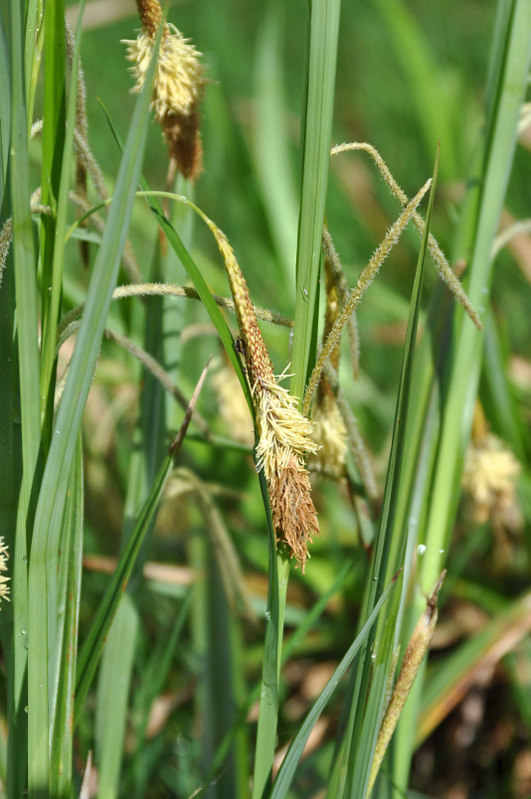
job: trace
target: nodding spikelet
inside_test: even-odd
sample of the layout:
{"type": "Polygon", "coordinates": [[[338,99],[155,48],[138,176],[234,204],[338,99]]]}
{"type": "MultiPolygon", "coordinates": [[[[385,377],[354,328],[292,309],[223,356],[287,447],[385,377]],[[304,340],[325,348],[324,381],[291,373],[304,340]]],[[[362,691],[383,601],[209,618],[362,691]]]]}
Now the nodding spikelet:
{"type": "MultiPolygon", "coordinates": [[[[188,179],[195,179],[201,170],[202,158],[202,148],[199,129],[199,107],[204,87],[203,68],[199,60],[201,53],[194,48],[178,29],[168,23],[164,23],[154,80],[152,103],[156,118],[160,125],[171,156],[175,161],[178,170],[188,179]]],[[[159,25],[162,20],[162,10],[157,0],[136,0],[142,25],[142,31],[136,40],[123,40],[127,47],[127,59],[133,62],[132,70],[137,81],[132,91],[137,92],[142,89],[151,58],[159,25]]]]}
{"type": "Polygon", "coordinates": [[[0,604],[2,599],[5,599],[9,601],[9,593],[10,591],[8,583],[10,578],[4,575],[3,572],[7,571],[8,548],[3,536],[0,536],[0,604]]]}
{"type": "Polygon", "coordinates": [[[258,441],[256,448],[257,469],[263,472],[266,478],[277,541],[286,543],[303,571],[308,556],[308,544],[319,531],[316,513],[311,496],[311,488],[304,462],[305,454],[317,452],[317,446],[311,437],[312,422],[298,411],[298,400],[280,385],[274,374],[273,367],[259,328],[247,285],[233,251],[226,237],[211,220],[206,220],[213,233],[223,257],[236,310],[243,346],[245,361],[255,413],[258,441]]]}

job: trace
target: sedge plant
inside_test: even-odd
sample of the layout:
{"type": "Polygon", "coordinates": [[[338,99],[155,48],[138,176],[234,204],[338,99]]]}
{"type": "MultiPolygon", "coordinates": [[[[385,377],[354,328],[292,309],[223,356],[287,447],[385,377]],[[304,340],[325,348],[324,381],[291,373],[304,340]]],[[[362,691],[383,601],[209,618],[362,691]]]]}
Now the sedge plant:
{"type": "MultiPolygon", "coordinates": [[[[257,54],[257,116],[265,123],[252,144],[264,205],[291,307],[278,310],[254,299],[253,276],[228,227],[193,192],[210,156],[201,133],[202,105],[217,88],[198,49],[171,23],[157,0],[137,0],[140,32],[125,41],[137,97],[123,142],[111,110],[102,114],[119,165],[112,191],[91,146],[87,96],[89,76],[82,69],[83,4],[75,32],[65,22],[62,2],[30,0],[2,11],[0,286],[4,424],[1,443],[0,633],[4,655],[5,701],[0,766],[3,796],[57,797],[90,796],[95,779],[99,797],[178,795],[264,799],[317,795],[358,799],[406,795],[414,746],[432,730],[469,675],[464,661],[479,664],[511,652],[526,634],[527,594],[502,609],[489,627],[426,679],[425,659],[436,625],[439,597],[458,579],[447,559],[463,471],[474,525],[506,525],[521,468],[499,439],[490,433],[484,409],[476,403],[484,344],[497,354],[487,303],[495,233],[507,184],[529,67],[531,18],[528,3],[500,0],[489,75],[485,135],[477,154],[452,263],[463,257],[469,262],[464,288],[430,229],[438,171],[407,197],[374,145],[361,141],[332,146],[341,0],[313,0],[307,14],[298,193],[288,181],[285,151],[272,171],[264,167],[285,144],[280,121],[268,128],[279,101],[265,77],[282,75],[278,52],[285,9],[270,0],[257,54]],[[350,401],[349,381],[363,378],[363,331],[356,323],[377,275],[409,228],[415,229],[418,256],[408,321],[387,466],[379,475],[350,401]],[[91,506],[94,463],[88,422],[109,348],[114,347],[113,373],[125,364],[135,389],[135,410],[126,435],[117,432],[116,461],[125,488],[111,573],[95,589],[85,555],[106,528],[91,506]],[[369,156],[395,201],[395,217],[354,281],[343,258],[328,197],[330,163],[369,156]],[[330,675],[285,748],[286,661],[296,647],[309,647],[330,602],[348,599],[355,573],[358,613],[341,639],[330,675]],[[345,492],[351,503],[349,526],[358,531],[358,546],[327,586],[323,576],[334,567],[330,511],[322,481],[345,492]],[[168,151],[164,188],[153,191],[143,174],[151,108],[168,151]],[[171,545],[188,563],[166,580],[147,558],[165,530],[165,521],[184,538],[171,545]],[[316,790],[304,784],[304,759],[326,710],[334,702],[339,719],[315,755],[316,790]],[[217,393],[233,429],[224,434],[208,399],[210,357],[217,347],[217,393]],[[430,258],[442,279],[426,314],[422,310],[423,277],[430,258]],[[249,536],[238,535],[234,503],[241,502],[240,479],[255,500],[247,511],[249,536]],[[317,595],[302,612],[290,596],[295,587],[310,588],[314,563],[317,595]],[[153,244],[149,264],[137,251],[135,223],[153,244]],[[170,726],[179,717],[175,751],[169,752],[158,732],[170,726]],[[196,249],[204,228],[217,248],[209,258],[196,249]],[[259,565],[262,595],[253,593],[248,564],[259,565]],[[284,335],[281,367],[272,339],[284,335]],[[167,683],[180,684],[169,701],[164,701],[167,683]],[[74,244],[81,270],[73,277],[74,244]],[[473,419],[472,450],[465,457],[473,419]]],[[[487,375],[495,409],[511,402],[491,372],[487,375]]],[[[395,2],[391,13],[404,37],[414,35],[395,2]]],[[[518,423],[506,422],[506,438],[518,441],[518,423]]]]}

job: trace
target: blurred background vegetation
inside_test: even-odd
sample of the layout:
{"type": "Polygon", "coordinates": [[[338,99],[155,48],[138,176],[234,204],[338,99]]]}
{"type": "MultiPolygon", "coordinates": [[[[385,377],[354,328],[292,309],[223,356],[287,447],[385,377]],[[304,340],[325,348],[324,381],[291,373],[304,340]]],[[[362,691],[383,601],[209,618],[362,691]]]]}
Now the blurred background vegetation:
{"type": "MultiPolygon", "coordinates": [[[[225,710],[209,703],[216,671],[225,656],[210,646],[225,634],[228,651],[239,658],[234,696],[243,698],[259,682],[263,642],[261,622],[267,586],[267,550],[261,498],[248,451],[205,444],[193,426],[180,455],[179,474],[171,483],[147,551],[144,582],[136,593],[140,613],[119,795],[191,797],[219,737],[215,727],[225,710]],[[181,604],[191,582],[215,574],[208,564],[216,523],[233,540],[244,577],[243,591],[228,597],[239,607],[241,624],[216,617],[217,637],[210,635],[197,601],[186,618],[181,604]],[[212,510],[195,481],[216,501],[212,510]]],[[[299,127],[303,96],[307,3],[195,0],[171,4],[168,18],[202,51],[208,80],[202,110],[204,169],[192,191],[195,202],[228,234],[257,305],[292,317],[300,166],[299,127]]],[[[431,173],[438,140],[441,144],[440,169],[432,232],[452,260],[456,219],[484,116],[488,60],[494,32],[496,3],[473,1],[379,0],[342,4],[332,143],[367,140],[377,147],[409,197],[431,173]]],[[[520,434],[531,422],[531,338],[529,334],[531,240],[524,232],[497,256],[492,296],[499,351],[487,353],[506,376],[509,406],[502,404],[486,372],[481,382],[481,399],[489,428],[507,442],[522,465],[512,515],[500,524],[459,511],[449,557],[449,574],[431,660],[441,662],[508,609],[529,585],[531,544],[530,441],[520,434]]],[[[425,796],[526,798],[531,795],[531,643],[524,620],[508,655],[476,660],[459,703],[442,710],[440,726],[421,744],[413,765],[411,786],[425,796]]],[[[322,535],[314,541],[305,575],[292,571],[286,615],[288,633],[331,586],[347,560],[354,568],[285,669],[278,747],[283,748],[352,640],[368,563],[361,532],[371,512],[362,500],[354,508],[346,486],[316,478],[314,488],[322,535]]],[[[145,387],[133,358],[105,341],[84,419],[86,498],[85,565],[80,624],[88,624],[119,549],[139,395],[145,387]]],[[[356,383],[346,367],[342,381],[373,462],[382,494],[419,239],[409,229],[362,303],[358,316],[362,366],[356,383]]],[[[122,39],[133,39],[139,26],[134,0],[87,3],[81,56],[86,79],[90,143],[111,187],[120,155],[99,101],[125,139],[134,103],[122,39]]],[[[355,153],[332,160],[327,205],[327,221],[351,286],[399,210],[376,169],[363,154],[355,153]]],[[[173,311],[179,388],[189,397],[209,354],[216,355],[215,372],[224,360],[202,304],[175,299],[173,311]]],[[[293,797],[322,796],[340,713],[339,694],[322,718],[293,788],[293,797]]],[[[180,228],[213,292],[227,296],[228,286],[212,236],[186,213],[180,212],[180,228]]],[[[517,149],[501,224],[528,216],[531,198],[529,132],[517,149]]],[[[151,274],[159,235],[155,221],[138,201],[130,237],[143,275],[151,274]]],[[[108,326],[142,342],[142,315],[158,307],[155,299],[114,302],[108,326]]],[[[165,189],[168,159],[158,126],[151,124],[143,171],[151,187],[165,189]]],[[[65,307],[82,301],[88,279],[73,239],[66,247],[65,307]]],[[[235,432],[221,416],[213,376],[209,377],[197,408],[215,434],[231,439],[235,432]]],[[[289,332],[264,323],[261,327],[279,373],[289,361],[289,332]]],[[[80,723],[77,757],[80,769],[94,736],[88,715],[80,723]]],[[[212,597],[224,596],[222,573],[219,585],[201,583],[201,599],[213,612],[212,597]]],[[[438,283],[434,270],[428,268],[424,297],[429,298],[438,283]]],[[[249,758],[249,738],[240,736],[236,757],[249,758]]],[[[176,428],[183,414],[170,403],[165,411],[176,428]]],[[[173,282],[186,282],[182,271],[173,282]]]]}

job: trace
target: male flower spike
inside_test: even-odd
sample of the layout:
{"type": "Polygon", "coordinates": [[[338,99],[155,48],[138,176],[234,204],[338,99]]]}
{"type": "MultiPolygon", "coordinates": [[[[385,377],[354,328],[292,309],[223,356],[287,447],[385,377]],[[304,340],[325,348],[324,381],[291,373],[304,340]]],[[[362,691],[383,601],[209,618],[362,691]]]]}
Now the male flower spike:
{"type": "MultiPolygon", "coordinates": [[[[170,155],[175,161],[178,170],[188,179],[195,179],[201,170],[202,148],[199,127],[199,106],[204,86],[203,69],[199,60],[200,54],[172,24],[164,23],[153,87],[152,106],[155,110],[155,116],[162,128],[164,138],[167,142],[170,155]]],[[[132,90],[137,93],[142,89],[151,58],[159,26],[162,19],[162,11],[158,0],[136,0],[143,30],[135,40],[123,40],[127,47],[127,59],[133,62],[132,70],[137,82],[132,90]]]]}

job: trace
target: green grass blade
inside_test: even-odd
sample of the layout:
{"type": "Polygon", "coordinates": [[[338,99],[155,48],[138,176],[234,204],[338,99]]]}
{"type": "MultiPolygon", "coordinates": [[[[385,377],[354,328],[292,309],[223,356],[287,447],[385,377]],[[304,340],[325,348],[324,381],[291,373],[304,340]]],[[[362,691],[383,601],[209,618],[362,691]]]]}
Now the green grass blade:
{"type": "Polygon", "coordinates": [[[269,799],[285,799],[292,781],[298,763],[310,734],[317,721],[340,681],[365,642],[379,614],[395,583],[393,581],[386,587],[362,628],[308,714],[292,742],[279,770],[269,799]]]}
{"type": "Polygon", "coordinates": [[[18,353],[18,364],[13,360],[12,376],[19,382],[14,392],[14,444],[18,447],[16,427],[21,431],[21,465],[18,452],[13,451],[8,462],[12,464],[14,476],[22,467],[22,481],[18,498],[15,540],[11,540],[11,551],[14,565],[12,578],[13,612],[13,660],[12,683],[8,688],[12,703],[9,745],[8,784],[13,791],[19,793],[26,788],[25,778],[27,743],[27,718],[24,711],[27,700],[26,690],[28,607],[27,540],[29,520],[33,514],[32,488],[36,470],[40,440],[38,323],[37,268],[30,211],[29,150],[23,47],[24,33],[21,16],[23,9],[20,3],[8,4],[11,63],[11,138],[9,148],[8,182],[10,190],[13,244],[14,296],[5,294],[9,284],[6,279],[2,293],[2,302],[8,301],[11,306],[8,315],[14,323],[14,308],[16,304],[16,342],[18,353]],[[20,390],[20,401],[16,399],[16,390],[20,390]]]}
{"type": "MultiPolygon", "coordinates": [[[[95,742],[95,751],[99,777],[98,784],[98,796],[102,799],[112,799],[118,795],[120,773],[123,751],[130,685],[139,619],[133,596],[126,590],[121,596],[105,642],[101,663],[98,684],[95,742]]],[[[108,613],[112,616],[113,609],[109,608],[108,613]]],[[[96,659],[98,650],[94,649],[96,659]]]]}
{"type": "MultiPolygon", "coordinates": [[[[372,611],[385,583],[400,569],[409,568],[406,559],[408,536],[396,526],[399,497],[403,491],[409,492],[409,487],[402,482],[402,466],[407,445],[408,435],[406,422],[410,402],[416,337],[430,222],[433,206],[438,164],[437,158],[430,192],[425,231],[419,253],[411,301],[402,370],[397,400],[391,448],[379,530],[364,601],[363,620],[372,611]]],[[[399,635],[407,584],[406,579],[401,579],[401,590],[394,595],[393,601],[385,610],[364,651],[363,664],[354,684],[352,705],[347,729],[353,731],[345,736],[344,753],[338,764],[345,758],[346,780],[342,795],[352,797],[365,795],[391,669],[399,635]]]]}
{"type": "Polygon", "coordinates": [[[22,453],[24,470],[23,485],[24,504],[26,512],[29,504],[40,438],[39,395],[38,379],[39,365],[38,338],[38,308],[36,274],[36,263],[30,207],[29,166],[28,154],[29,142],[26,121],[26,109],[24,91],[24,72],[22,66],[22,44],[23,38],[19,4],[14,4],[11,10],[12,29],[11,33],[12,123],[10,153],[10,165],[11,207],[13,223],[13,256],[15,276],[20,392],[20,420],[22,432],[22,453]]]}
{"type": "MultiPolygon", "coordinates": [[[[42,142],[41,183],[41,200],[43,204],[52,208],[52,214],[43,214],[41,221],[41,256],[42,272],[41,313],[42,335],[40,392],[42,413],[47,408],[47,422],[44,429],[45,448],[47,449],[51,430],[51,419],[53,412],[53,398],[49,397],[51,375],[56,356],[55,328],[57,321],[62,290],[62,279],[63,227],[65,219],[69,179],[69,160],[65,163],[64,158],[67,154],[65,147],[66,116],[65,111],[65,33],[63,0],[44,5],[44,100],[42,142]],[[55,212],[61,190],[63,184],[61,209],[57,208],[63,219],[58,219],[55,212]]],[[[72,75],[73,94],[70,98],[69,130],[70,152],[72,147],[75,109],[75,88],[77,81],[77,71],[72,75]]]]}
{"type": "Polygon", "coordinates": [[[332,121],[340,6],[339,0],[314,0],[311,4],[310,34],[306,102],[304,117],[302,148],[302,179],[297,251],[296,276],[296,296],[294,320],[291,393],[301,399],[315,355],[316,337],[316,315],[318,304],[318,285],[329,161],[329,152],[331,143],[332,121]]]}
{"type": "Polygon", "coordinates": [[[149,116],[150,89],[155,63],[153,58],[146,80],[146,87],[137,100],[102,243],[95,261],[84,312],[55,426],[37,505],[29,568],[29,618],[28,629],[31,642],[28,665],[28,702],[30,789],[37,799],[48,795],[50,770],[49,751],[48,663],[49,651],[47,609],[41,598],[48,595],[47,570],[56,568],[56,564],[47,562],[47,539],[61,521],[69,470],[66,466],[72,462],[83,412],[99,352],[100,344],[130,220],[136,183],[140,170],[149,116]]]}
{"type": "Polygon", "coordinates": [[[500,327],[493,313],[489,313],[488,320],[485,325],[485,335],[483,365],[483,378],[485,389],[483,393],[485,409],[488,417],[497,433],[508,442],[518,459],[523,462],[526,460],[526,440],[528,443],[527,450],[529,454],[530,448],[524,424],[519,417],[517,406],[507,378],[508,354],[503,351],[500,327]]]}
{"type": "MultiPolygon", "coordinates": [[[[76,119],[78,81],[84,0],[80,4],[75,46],[72,61],[65,129],[62,152],[56,146],[51,163],[43,157],[43,175],[50,175],[48,189],[54,193],[53,202],[56,212],[53,217],[43,216],[43,234],[42,315],[41,365],[40,387],[41,396],[46,404],[47,412],[44,423],[44,438],[49,438],[53,421],[53,396],[55,392],[55,380],[54,375],[57,356],[57,325],[59,318],[63,287],[63,269],[69,202],[70,176],[76,119]],[[59,161],[60,171],[55,175],[57,168],[55,161],[59,161]]],[[[55,128],[61,129],[64,125],[62,106],[64,99],[63,93],[59,93],[56,85],[64,77],[59,70],[57,78],[45,75],[45,87],[48,79],[52,84],[51,91],[45,90],[45,97],[50,96],[50,116],[54,112],[52,136],[55,128]]],[[[53,44],[53,53],[64,51],[64,15],[59,7],[55,12],[60,11],[57,28],[51,43],[45,43],[47,53],[53,44]]],[[[45,106],[42,151],[46,154],[49,136],[45,106]]],[[[50,66],[55,70],[57,57],[50,66]]],[[[48,36],[49,24],[46,20],[45,27],[48,36]]],[[[64,56],[61,64],[64,71],[64,56]]]]}
{"type": "Polygon", "coordinates": [[[134,529],[121,556],[101,602],[79,656],[78,671],[76,686],[76,719],[77,719],[99,661],[104,644],[119,603],[139,553],[151,519],[156,509],[163,489],[173,465],[173,452],[171,452],[162,463],[147,499],[143,506],[134,529]]]}
{"type": "Polygon", "coordinates": [[[288,145],[289,137],[286,128],[287,110],[284,102],[281,52],[285,27],[286,8],[282,0],[277,0],[265,7],[265,17],[257,45],[255,73],[256,115],[253,143],[254,161],[277,258],[282,266],[282,281],[289,289],[291,298],[293,293],[292,278],[293,265],[296,260],[297,200],[288,145]]]}
{"type": "Polygon", "coordinates": [[[6,212],[8,203],[4,205],[7,189],[6,181],[7,177],[9,146],[11,127],[11,95],[9,53],[9,34],[6,28],[7,19],[3,15],[0,19],[0,135],[0,209],[2,209],[2,219],[6,219],[10,215],[6,212]]]}
{"type": "Polygon", "coordinates": [[[60,569],[65,578],[61,604],[61,615],[64,619],[64,628],[62,636],[61,656],[58,660],[58,677],[56,690],[55,713],[52,720],[53,728],[51,747],[51,773],[50,792],[54,799],[67,799],[71,796],[73,785],[73,734],[74,692],[77,654],[79,609],[81,592],[83,540],[83,465],[81,442],[81,437],[75,452],[70,487],[65,508],[64,543],[61,554],[60,569]]]}
{"type": "MultiPolygon", "coordinates": [[[[531,5],[525,1],[512,3],[504,35],[504,47],[499,50],[501,59],[492,73],[496,78],[491,80],[490,113],[487,123],[485,153],[479,174],[473,176],[480,190],[477,212],[472,228],[473,238],[466,244],[472,249],[468,294],[473,305],[478,308],[485,304],[492,276],[491,251],[505,194],[516,141],[516,127],[528,77],[531,54],[531,5]]],[[[465,449],[468,441],[481,364],[483,336],[457,311],[456,315],[455,340],[459,342],[451,367],[440,445],[440,453],[435,474],[426,539],[427,550],[421,575],[423,591],[429,592],[441,570],[457,507],[459,485],[465,449]]]]}
{"type": "Polygon", "coordinates": [[[150,492],[140,511],[137,521],[129,537],[107,589],[102,600],[80,655],[76,688],[76,705],[75,714],[77,719],[101,655],[104,643],[119,603],[139,554],[152,518],[157,506],[175,457],[183,442],[197,398],[206,377],[208,365],[203,371],[189,405],[180,429],[171,445],[169,453],[161,465],[155,478],[150,492]]]}

